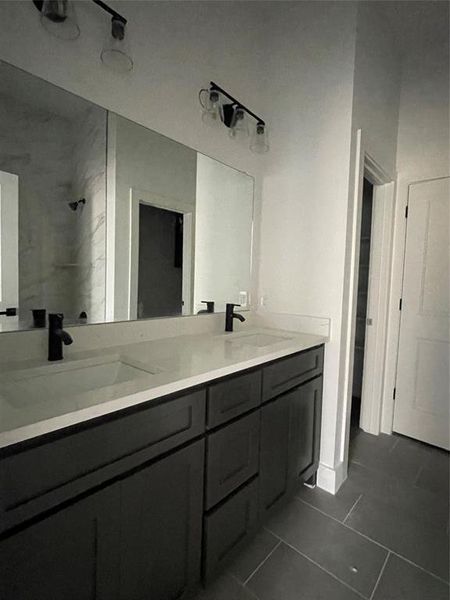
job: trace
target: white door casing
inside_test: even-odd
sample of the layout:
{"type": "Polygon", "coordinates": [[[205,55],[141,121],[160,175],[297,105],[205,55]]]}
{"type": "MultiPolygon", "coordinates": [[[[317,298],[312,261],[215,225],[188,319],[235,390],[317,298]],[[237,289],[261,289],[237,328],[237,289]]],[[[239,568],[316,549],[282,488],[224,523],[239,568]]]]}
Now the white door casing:
{"type": "Polygon", "coordinates": [[[144,204],[178,213],[183,215],[183,245],[182,268],[182,296],[183,300],[182,315],[188,315],[192,314],[193,244],[193,214],[185,209],[181,201],[152,193],[130,188],[130,219],[129,242],[129,270],[128,293],[128,319],[137,320],[137,311],[139,259],[139,205],[144,204]]]}
{"type": "Polygon", "coordinates": [[[407,230],[405,252],[402,304],[393,427],[394,431],[446,449],[450,449],[450,383],[449,379],[450,361],[450,283],[449,213],[450,177],[411,184],[409,188],[407,230]]]}
{"type": "Polygon", "coordinates": [[[369,277],[367,312],[367,318],[370,325],[366,326],[360,426],[363,430],[376,435],[380,434],[383,389],[384,385],[387,324],[387,314],[390,285],[389,279],[392,250],[392,235],[394,200],[394,182],[380,184],[374,183],[373,193],[372,224],[369,277]]]}
{"type": "MultiPolygon", "coordinates": [[[[4,311],[8,308],[16,308],[18,311],[18,201],[19,197],[18,192],[18,176],[16,175],[0,171],[0,311],[4,311]]],[[[0,327],[10,325],[12,319],[17,321],[17,317],[10,317],[0,316],[0,327]]]]}

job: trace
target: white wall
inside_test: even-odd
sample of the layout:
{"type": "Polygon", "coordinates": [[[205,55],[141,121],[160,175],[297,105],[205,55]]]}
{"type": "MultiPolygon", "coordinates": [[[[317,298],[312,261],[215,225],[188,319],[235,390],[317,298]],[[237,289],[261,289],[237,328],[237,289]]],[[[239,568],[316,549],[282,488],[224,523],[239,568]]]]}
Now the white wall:
{"type": "Polygon", "coordinates": [[[413,46],[403,60],[398,135],[397,171],[402,178],[413,180],[449,175],[449,48],[448,25],[448,4],[447,8],[447,18],[442,14],[443,21],[447,23],[447,35],[441,37],[421,39],[417,35],[417,44],[413,46]]]}
{"type": "Polygon", "coordinates": [[[355,327],[353,317],[356,313],[358,273],[353,271],[359,259],[360,232],[362,208],[362,181],[364,166],[359,164],[358,130],[360,130],[363,149],[391,178],[395,179],[395,172],[400,84],[400,53],[395,41],[395,36],[384,10],[384,3],[365,1],[358,3],[357,10],[352,125],[351,173],[348,197],[346,242],[342,312],[338,396],[342,409],[338,415],[336,442],[336,463],[347,464],[351,409],[355,327]]]}
{"type": "Polygon", "coordinates": [[[251,255],[253,204],[253,179],[244,173],[203,155],[199,154],[197,158],[197,180],[194,289],[194,312],[205,309],[205,305],[200,302],[211,300],[215,302],[215,312],[224,312],[226,302],[241,304],[240,291],[248,296],[250,292],[251,276],[251,255]]]}
{"type": "Polygon", "coordinates": [[[400,52],[395,42],[394,35],[381,6],[378,2],[365,1],[358,4],[357,27],[355,58],[355,71],[353,101],[353,130],[362,129],[365,149],[385,171],[395,175],[400,88],[400,52]]]}
{"type": "MultiPolygon", "coordinates": [[[[271,152],[267,155],[263,192],[260,267],[260,293],[268,310],[331,318],[331,342],[327,345],[325,362],[321,459],[324,477],[334,479],[333,469],[339,468],[337,425],[342,408],[338,390],[346,227],[349,186],[356,8],[353,2],[294,2],[284,4],[281,11],[275,2],[268,23],[268,60],[265,83],[270,104],[266,108],[267,120],[273,124],[271,135],[271,152]]],[[[322,480],[322,484],[332,488],[335,482],[322,480]]]]}

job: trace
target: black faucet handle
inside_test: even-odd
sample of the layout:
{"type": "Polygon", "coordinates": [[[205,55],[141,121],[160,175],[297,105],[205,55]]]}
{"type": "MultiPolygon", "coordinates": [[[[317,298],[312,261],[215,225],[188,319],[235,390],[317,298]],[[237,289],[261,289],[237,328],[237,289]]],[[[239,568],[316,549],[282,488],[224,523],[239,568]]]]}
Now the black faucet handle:
{"type": "Polygon", "coordinates": [[[214,309],[215,305],[214,301],[202,301],[200,302],[206,304],[206,311],[209,313],[214,313],[214,309]]]}
{"type": "Polygon", "coordinates": [[[242,304],[231,303],[227,303],[227,306],[230,307],[234,308],[235,307],[240,307],[241,305],[242,304]]]}
{"type": "Polygon", "coordinates": [[[63,320],[65,316],[61,313],[49,313],[48,316],[49,324],[58,325],[62,325],[63,320]]]}

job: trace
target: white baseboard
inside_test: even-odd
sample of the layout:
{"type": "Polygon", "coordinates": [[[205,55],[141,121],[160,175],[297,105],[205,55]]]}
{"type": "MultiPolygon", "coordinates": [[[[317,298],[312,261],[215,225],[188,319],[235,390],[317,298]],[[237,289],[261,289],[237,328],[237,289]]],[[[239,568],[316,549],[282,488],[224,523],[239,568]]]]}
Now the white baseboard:
{"type": "Polygon", "coordinates": [[[327,465],[320,463],[317,478],[317,486],[331,494],[336,494],[341,486],[347,478],[347,466],[344,462],[340,462],[337,466],[333,468],[327,465]]]}

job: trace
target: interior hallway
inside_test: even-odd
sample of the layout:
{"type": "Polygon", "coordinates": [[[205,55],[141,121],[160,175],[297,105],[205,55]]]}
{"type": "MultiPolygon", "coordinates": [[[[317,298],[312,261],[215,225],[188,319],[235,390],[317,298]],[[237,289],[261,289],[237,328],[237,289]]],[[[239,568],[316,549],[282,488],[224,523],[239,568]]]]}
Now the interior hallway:
{"type": "Polygon", "coordinates": [[[404,437],[383,435],[376,437],[355,429],[352,436],[348,479],[335,497],[317,488],[312,490],[304,487],[292,501],[277,513],[230,567],[228,572],[198,596],[198,600],[358,600],[446,600],[450,597],[449,578],[449,453],[404,437]]]}

